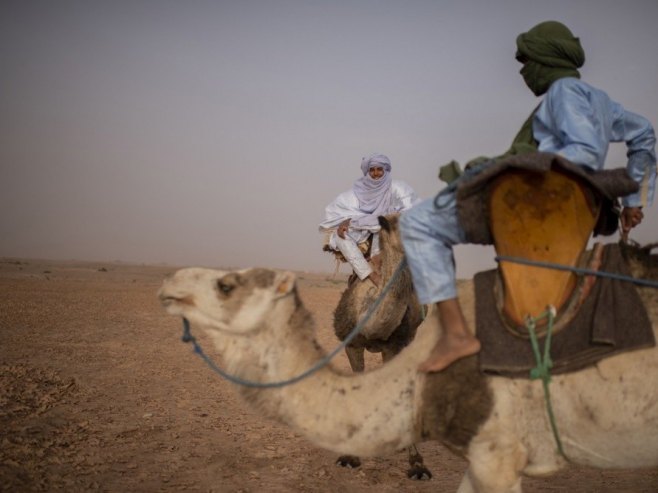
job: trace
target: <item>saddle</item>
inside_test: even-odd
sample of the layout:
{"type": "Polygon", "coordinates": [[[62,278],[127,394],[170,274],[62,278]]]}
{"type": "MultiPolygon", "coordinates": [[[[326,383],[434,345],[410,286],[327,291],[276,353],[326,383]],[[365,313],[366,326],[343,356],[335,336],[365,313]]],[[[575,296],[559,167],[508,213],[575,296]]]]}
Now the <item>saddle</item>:
{"type": "MultiPolygon", "coordinates": [[[[556,154],[537,152],[513,156],[481,166],[479,170],[457,184],[457,212],[465,233],[467,242],[494,246],[499,257],[518,257],[530,262],[544,262],[560,264],[566,267],[596,267],[597,257],[590,262],[583,256],[590,236],[614,234],[618,226],[618,198],[637,191],[638,185],[623,168],[595,172],[576,165],[556,154]]],[[[574,306],[573,298],[580,292],[580,303],[587,294],[588,288],[583,283],[593,283],[592,279],[586,280],[567,270],[558,270],[501,260],[498,269],[501,301],[500,308],[505,324],[520,335],[527,335],[524,322],[528,316],[535,317],[545,312],[548,305],[554,307],[560,316],[574,306]]]]}
{"type": "MultiPolygon", "coordinates": [[[[614,354],[655,345],[652,326],[642,299],[632,284],[615,279],[576,275],[569,267],[585,268],[629,275],[627,264],[617,244],[595,245],[591,252],[585,249],[591,236],[614,234],[618,225],[617,198],[638,191],[638,186],[623,169],[590,172],[554,154],[535,153],[512,157],[490,164],[457,187],[457,211],[468,240],[475,243],[493,244],[499,257],[519,257],[524,263],[501,260],[497,269],[477,273],[474,277],[476,308],[476,333],[483,347],[479,355],[480,368],[485,372],[518,377],[526,376],[537,365],[525,318],[544,314],[549,305],[557,311],[557,317],[553,322],[550,352],[553,365],[550,372],[558,374],[582,368],[614,354]],[[525,261],[559,264],[565,268],[558,270],[525,263],[525,261]]],[[[545,317],[535,325],[538,347],[548,347],[548,325],[545,317]]]]}
{"type": "MultiPolygon", "coordinates": [[[[489,192],[490,227],[497,256],[519,258],[530,262],[545,262],[558,264],[568,267],[579,267],[589,239],[598,220],[601,208],[601,200],[583,180],[563,169],[553,169],[543,172],[520,169],[507,170],[491,182],[489,192]]],[[[528,335],[524,325],[527,317],[536,317],[545,312],[548,306],[553,307],[560,316],[574,306],[573,297],[577,290],[581,292],[575,304],[581,303],[587,292],[574,272],[502,260],[499,265],[502,296],[501,311],[508,327],[522,336],[528,335]]],[[[595,259],[591,266],[596,266],[596,254],[600,255],[601,248],[595,248],[595,259]]],[[[545,323],[545,318],[537,321],[539,330],[545,323]]]]}
{"type": "MultiPolygon", "coordinates": [[[[332,248],[329,244],[329,240],[334,230],[325,232],[322,250],[331,253],[334,257],[335,261],[334,278],[338,273],[340,267],[343,263],[347,263],[347,260],[344,256],[341,251],[332,248]]],[[[373,237],[371,233],[366,241],[362,242],[357,245],[359,249],[363,253],[365,260],[370,261],[371,256],[372,240],[373,237]]],[[[348,285],[353,284],[359,278],[353,270],[348,279],[348,285]]]]}

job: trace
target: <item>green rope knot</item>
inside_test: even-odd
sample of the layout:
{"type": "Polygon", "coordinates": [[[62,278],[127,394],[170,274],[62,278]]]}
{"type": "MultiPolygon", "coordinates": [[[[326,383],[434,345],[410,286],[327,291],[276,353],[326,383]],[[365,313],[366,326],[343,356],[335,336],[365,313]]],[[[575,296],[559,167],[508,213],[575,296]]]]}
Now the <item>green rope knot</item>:
{"type": "Polygon", "coordinates": [[[530,379],[541,379],[549,384],[551,380],[550,370],[554,366],[550,355],[550,351],[553,323],[556,314],[555,307],[549,306],[546,311],[536,317],[526,316],[526,327],[529,333],[533,351],[537,366],[530,371],[530,379]],[[548,318],[548,324],[547,333],[543,356],[540,352],[538,340],[536,333],[536,323],[544,318],[548,318]]]}

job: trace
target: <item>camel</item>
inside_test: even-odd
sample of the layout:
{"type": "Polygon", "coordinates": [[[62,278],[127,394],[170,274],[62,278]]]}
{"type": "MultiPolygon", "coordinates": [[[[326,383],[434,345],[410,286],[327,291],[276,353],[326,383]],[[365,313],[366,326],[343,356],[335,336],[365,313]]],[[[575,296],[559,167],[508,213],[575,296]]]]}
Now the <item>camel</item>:
{"type": "Polygon", "coordinates": [[[658,279],[658,254],[650,254],[653,249],[658,248],[658,242],[641,246],[634,243],[620,242],[621,250],[629,265],[632,275],[637,278],[654,279],[658,279]]]}
{"type": "MultiPolygon", "coordinates": [[[[463,358],[437,374],[417,372],[417,367],[428,356],[442,329],[435,315],[425,318],[412,342],[388,363],[368,372],[345,375],[329,365],[294,385],[265,389],[238,387],[246,402],[264,414],[289,425],[316,446],[342,454],[377,456],[393,453],[420,441],[435,440],[467,458],[469,465],[457,492],[522,492],[522,475],[547,475],[561,470],[568,460],[558,452],[547,413],[541,381],[486,375],[479,372],[476,357],[463,358]]],[[[295,377],[312,366],[325,355],[314,337],[314,321],[297,294],[294,273],[255,268],[235,271],[189,268],[180,270],[164,282],[158,296],[169,314],[184,317],[210,334],[228,372],[258,382],[276,382],[295,377]]],[[[637,468],[658,466],[658,347],[617,354],[579,371],[553,376],[551,384],[552,407],[565,455],[571,463],[603,468],[637,468]]],[[[658,294],[651,287],[637,287],[648,311],[655,333],[658,329],[658,294]]],[[[464,302],[464,310],[472,327],[474,307],[464,302]]],[[[463,284],[464,290],[473,290],[472,282],[463,284]]]]}
{"type": "MultiPolygon", "coordinates": [[[[424,317],[423,308],[418,301],[413,288],[410,271],[405,265],[390,287],[380,305],[371,318],[366,321],[360,333],[346,346],[346,354],[354,372],[359,372],[365,370],[364,351],[381,352],[383,361],[388,361],[394,356],[414,338],[416,329],[424,317]]],[[[377,287],[367,279],[362,281],[358,280],[351,282],[342,294],[334,313],[334,330],[337,337],[342,341],[363,318],[380,295],[385,284],[394,274],[404,256],[404,252],[398,231],[399,214],[392,214],[387,216],[380,216],[380,272],[383,281],[382,286],[377,287]]]]}
{"type": "MultiPolygon", "coordinates": [[[[379,217],[380,230],[379,235],[380,252],[379,259],[379,269],[382,279],[382,285],[378,287],[367,279],[363,280],[354,279],[343,292],[334,313],[334,332],[341,341],[345,339],[361,320],[365,320],[368,311],[378,298],[387,282],[395,275],[396,277],[378,308],[367,321],[358,335],[344,348],[353,372],[363,372],[365,368],[364,352],[381,353],[383,364],[391,359],[413,340],[418,326],[424,317],[424,311],[415,294],[409,269],[405,265],[400,272],[396,274],[397,269],[404,256],[404,252],[398,230],[399,213],[379,217]]],[[[408,448],[408,459],[410,466],[407,472],[408,477],[414,479],[431,479],[432,474],[425,466],[422,456],[414,444],[408,448]]],[[[361,462],[358,456],[344,455],[337,459],[337,464],[346,467],[359,467],[361,462]]]]}

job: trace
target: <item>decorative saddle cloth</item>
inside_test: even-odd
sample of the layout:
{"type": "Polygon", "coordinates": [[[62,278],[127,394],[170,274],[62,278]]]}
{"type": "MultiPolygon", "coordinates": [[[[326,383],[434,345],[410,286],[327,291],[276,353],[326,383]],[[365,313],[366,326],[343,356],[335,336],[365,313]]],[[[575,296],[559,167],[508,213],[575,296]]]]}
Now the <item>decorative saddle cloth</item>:
{"type": "MultiPolygon", "coordinates": [[[[557,374],[580,369],[603,358],[631,350],[655,346],[655,339],[650,319],[634,285],[630,283],[610,278],[597,278],[589,295],[566,326],[552,336],[550,353],[553,364],[552,373],[557,374]]],[[[517,335],[510,330],[500,311],[500,273],[495,269],[479,273],[474,276],[476,307],[476,332],[482,346],[479,356],[481,370],[490,373],[518,377],[528,377],[530,371],[536,364],[530,341],[517,335]]],[[[630,276],[630,272],[617,244],[607,244],[603,250],[601,270],[630,276]]],[[[538,337],[540,349],[544,347],[546,336],[538,337]]]]}

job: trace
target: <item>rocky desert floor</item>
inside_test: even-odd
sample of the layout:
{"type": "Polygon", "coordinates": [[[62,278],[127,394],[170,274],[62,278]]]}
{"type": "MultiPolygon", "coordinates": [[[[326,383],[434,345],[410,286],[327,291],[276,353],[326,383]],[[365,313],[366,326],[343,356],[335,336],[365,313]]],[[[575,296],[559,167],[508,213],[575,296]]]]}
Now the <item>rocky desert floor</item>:
{"type": "MultiPolygon", "coordinates": [[[[244,406],[230,383],[219,378],[181,339],[181,323],[162,310],[155,295],[164,277],[174,272],[176,267],[90,262],[69,262],[0,258],[0,492],[62,491],[153,492],[333,492],[358,493],[455,491],[468,464],[437,443],[422,443],[419,448],[434,478],[426,482],[407,479],[406,453],[364,460],[360,469],[338,468],[335,454],[318,449],[285,426],[262,418],[244,406]]],[[[658,492],[658,469],[601,471],[574,466],[554,477],[524,479],[525,492],[658,492]]],[[[319,342],[329,351],[338,343],[332,331],[332,313],[346,284],[346,276],[299,273],[299,294],[316,319],[319,342]]],[[[347,360],[341,352],[334,360],[336,366],[349,371],[347,360]]],[[[210,356],[213,350],[201,333],[194,333],[210,356]]],[[[368,366],[379,365],[379,355],[368,355],[368,366]]]]}

